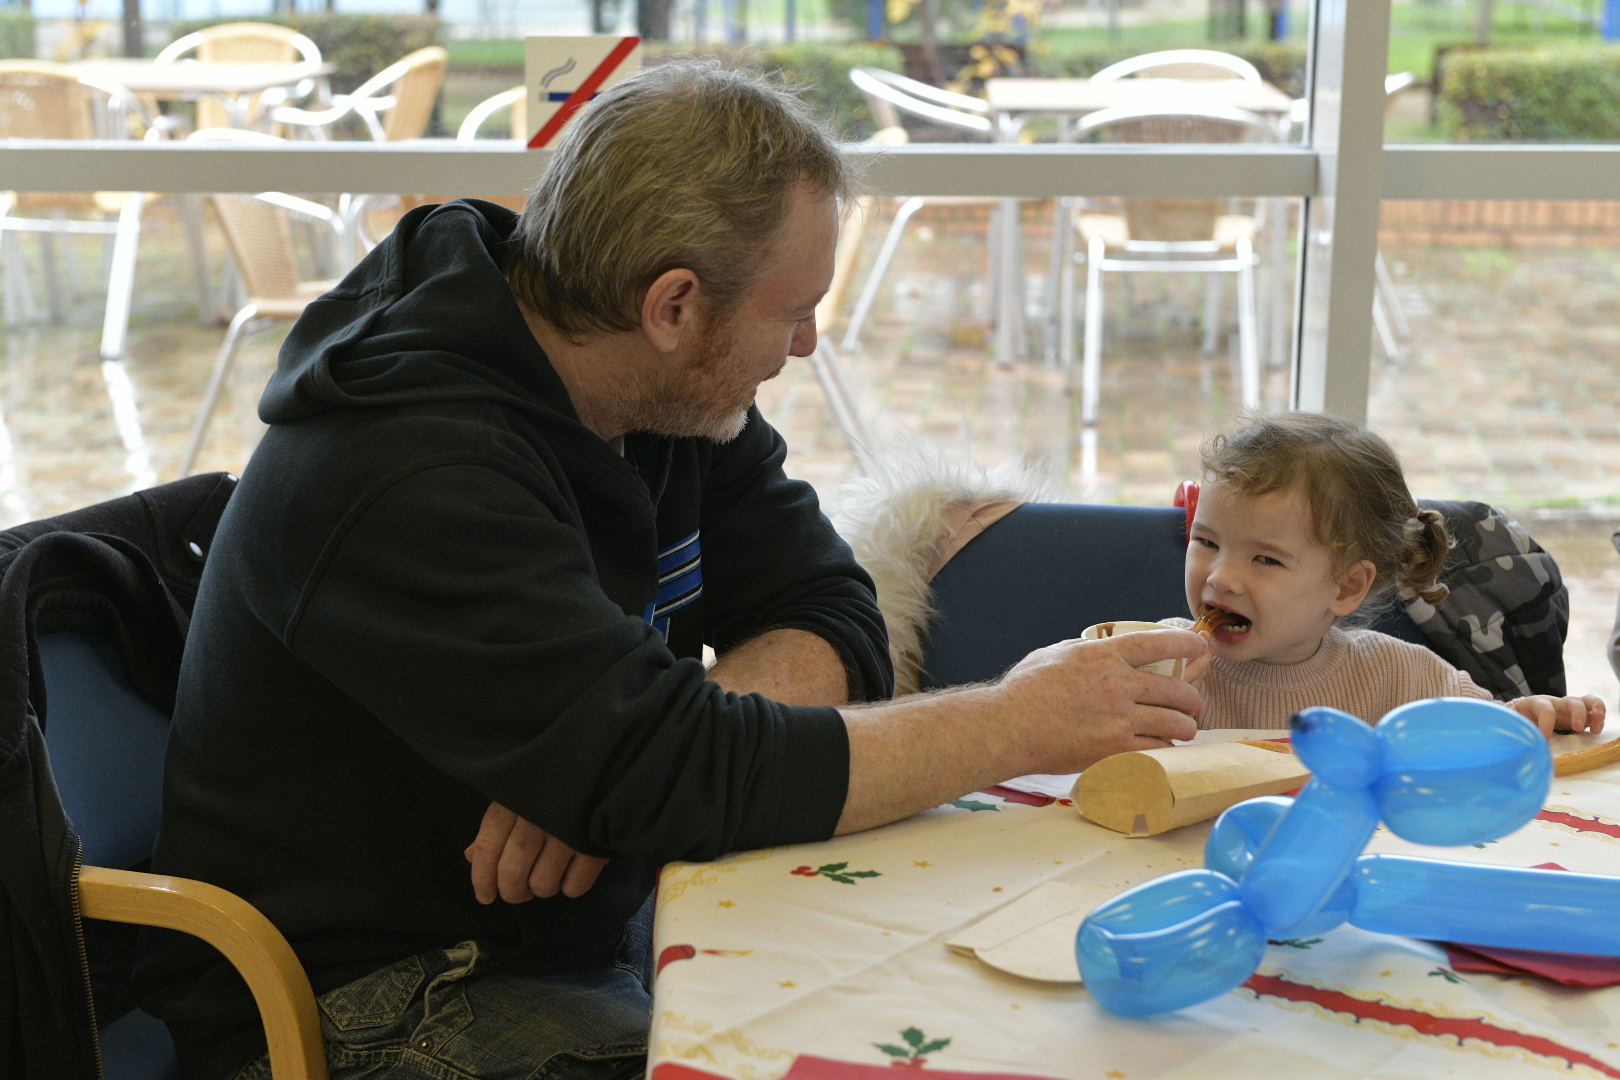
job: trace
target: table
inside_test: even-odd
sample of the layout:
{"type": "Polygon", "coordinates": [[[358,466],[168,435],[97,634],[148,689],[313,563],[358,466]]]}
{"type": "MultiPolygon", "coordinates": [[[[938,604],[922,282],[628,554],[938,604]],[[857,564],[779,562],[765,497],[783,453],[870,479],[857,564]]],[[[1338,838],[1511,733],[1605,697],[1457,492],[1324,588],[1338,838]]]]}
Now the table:
{"type": "Polygon", "coordinates": [[[186,60],[165,64],[143,59],[99,59],[76,62],[68,65],[78,73],[118,83],[136,93],[171,100],[192,100],[202,97],[216,97],[226,107],[233,127],[247,127],[247,109],[253,96],[276,87],[292,85],[304,79],[328,76],[338,69],[331,63],[229,61],[225,62],[186,60]]]}
{"type": "MultiPolygon", "coordinates": [[[[1620,1077],[1620,988],[1576,990],[1520,977],[1453,972],[1440,945],[1342,927],[1320,938],[1273,946],[1249,985],[1203,1005],[1157,1018],[1129,1021],[1102,1012],[1082,986],[1027,981],[997,972],[941,943],[951,933],[1043,881],[1071,878],[1119,888],[1199,864],[1208,823],[1145,839],[1129,839],[1083,821],[1070,806],[1005,792],[972,795],[904,822],[823,843],[744,853],[709,864],[668,864],[660,877],[655,951],[658,961],[649,1062],[651,1080],[882,1080],[906,1064],[939,1078],[1047,1077],[1080,1080],[1147,1080],[1154,1078],[1542,1077],[1575,1075],[1620,1077]]],[[[1554,781],[1546,812],[1521,831],[1481,849],[1418,849],[1380,831],[1369,849],[1527,866],[1551,861],[1580,872],[1620,872],[1620,765],[1554,781]]],[[[1256,732],[1205,732],[1200,742],[1255,736],[1256,732]]],[[[1554,752],[1586,746],[1582,736],[1559,736],[1554,752]]]]}
{"type": "Polygon", "coordinates": [[[1293,102],[1288,95],[1267,83],[1252,83],[1241,79],[1191,80],[1156,78],[1132,78],[1103,82],[1073,78],[993,78],[986,81],[986,99],[993,113],[1053,115],[1072,118],[1115,106],[1173,108],[1191,103],[1207,106],[1233,107],[1266,116],[1286,116],[1293,102]]]}
{"type": "MultiPolygon", "coordinates": [[[[986,97],[998,137],[1012,137],[1021,127],[1020,120],[1039,115],[1058,117],[1060,143],[1072,140],[1071,120],[1115,105],[1171,109],[1190,104],[1239,108],[1279,122],[1289,114],[1294,101],[1274,86],[1238,79],[1188,80],[1159,78],[1131,78],[1101,82],[1076,78],[993,78],[986,81],[986,97]]],[[[998,250],[992,262],[1000,270],[997,282],[997,357],[1005,364],[1024,351],[1021,239],[1017,230],[1017,200],[1002,201],[1000,220],[1014,223],[1013,229],[1001,228],[997,234],[998,250]]],[[[1053,243],[1048,275],[1048,341],[1055,341],[1062,261],[1073,257],[1071,237],[1065,234],[1062,243],[1053,243]]],[[[1278,311],[1283,301],[1282,277],[1276,268],[1283,263],[1285,239],[1280,229],[1272,229],[1271,257],[1273,286],[1269,304],[1278,311]]],[[[1068,198],[1059,198],[1054,215],[1054,233],[1068,221],[1068,198]]],[[[1068,360],[1049,347],[1048,353],[1061,364],[1068,360]]],[[[1284,205],[1279,199],[1272,210],[1280,215],[1284,205]]],[[[1271,336],[1281,338],[1280,332],[1274,328],[1271,336]]]]}

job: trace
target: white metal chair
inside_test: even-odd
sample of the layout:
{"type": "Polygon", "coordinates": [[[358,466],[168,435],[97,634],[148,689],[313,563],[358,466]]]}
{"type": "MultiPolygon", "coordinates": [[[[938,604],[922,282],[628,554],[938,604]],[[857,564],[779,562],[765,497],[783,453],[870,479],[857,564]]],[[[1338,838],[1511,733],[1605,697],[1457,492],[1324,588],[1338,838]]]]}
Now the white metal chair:
{"type": "MultiPolygon", "coordinates": [[[[1242,401],[1247,409],[1260,405],[1253,243],[1258,224],[1255,215],[1227,213],[1226,200],[1211,198],[1125,198],[1121,214],[1079,212],[1075,226],[1086,247],[1087,278],[1082,379],[1082,423],[1094,426],[1098,411],[1103,320],[1103,275],[1107,272],[1192,272],[1206,274],[1203,351],[1212,353],[1219,314],[1219,273],[1238,277],[1238,317],[1242,401]]],[[[1094,135],[1111,142],[1215,142],[1276,141],[1276,127],[1256,114],[1226,107],[1186,108],[1171,111],[1119,106],[1089,114],[1076,125],[1079,138],[1094,135]]],[[[1070,380],[1073,374],[1073,258],[1065,258],[1062,269],[1059,347],[1070,380]]]]}
{"type": "MultiPolygon", "coordinates": [[[[300,62],[316,69],[324,62],[320,49],[309,37],[287,27],[269,23],[239,22],[208,27],[177,39],[160,51],[153,63],[168,64],[185,62],[189,54],[196,53],[195,59],[207,62],[300,62]]],[[[197,128],[236,126],[253,127],[266,110],[307,98],[314,92],[323,101],[330,96],[325,76],[312,76],[301,80],[291,87],[277,87],[239,101],[203,99],[197,103],[197,128]]]]}
{"type": "MultiPolygon", "coordinates": [[[[850,79],[865,97],[874,117],[884,126],[871,141],[883,145],[901,145],[909,139],[899,120],[902,113],[988,138],[995,132],[987,101],[937,88],[882,69],[858,67],[851,69],[850,79]]],[[[905,230],[914,214],[925,205],[977,205],[999,207],[1004,200],[988,197],[913,197],[899,200],[897,211],[873,268],[865,282],[840,345],[846,353],[858,349],[861,332],[905,230]]]]}
{"type": "Polygon", "coordinates": [[[352,116],[359,117],[373,141],[396,141],[423,137],[425,133],[444,78],[448,54],[441,46],[431,46],[413,52],[373,76],[351,94],[334,96],[330,108],[312,111],[288,106],[271,109],[270,118],[277,123],[285,124],[318,140],[329,139],[332,126],[352,116]]]}
{"type": "MultiPolygon", "coordinates": [[[[245,304],[234,314],[218,356],[179,469],[179,478],[190,474],[203,443],[221,391],[245,338],[278,322],[296,320],[311,302],[338,283],[334,280],[300,281],[288,226],[290,216],[327,227],[341,243],[346,224],[341,213],[327,206],[280,192],[263,192],[253,195],[216,195],[212,198],[247,295],[245,304]]],[[[279,143],[283,141],[273,136],[236,129],[208,129],[193,134],[188,141],[215,142],[279,143]]]]}
{"type": "Polygon", "coordinates": [[[853,67],[850,72],[850,79],[862,93],[881,128],[899,128],[901,112],[948,127],[971,131],[988,138],[993,130],[988,103],[981,99],[938,88],[883,69],[868,67],[853,67]]]}
{"type": "Polygon", "coordinates": [[[466,144],[478,141],[478,132],[489,118],[503,110],[509,111],[509,138],[514,141],[523,139],[526,132],[526,86],[517,86],[494,95],[475,106],[468,114],[458,129],[456,136],[457,143],[466,144]]]}
{"type": "MultiPolygon", "coordinates": [[[[74,234],[98,234],[112,236],[100,356],[110,361],[120,358],[125,349],[141,220],[148,194],[141,192],[34,192],[0,191],[0,255],[5,287],[4,315],[8,324],[33,319],[38,315],[19,244],[9,234],[39,232],[46,277],[47,304],[54,322],[65,318],[64,293],[56,279],[56,243],[60,239],[71,290],[77,293],[79,275],[67,237],[74,234]],[[70,213],[98,215],[102,220],[67,217],[70,213]],[[48,217],[23,216],[44,210],[48,217]]],[[[144,126],[146,140],[161,139],[162,130],[134,94],[119,84],[79,75],[63,65],[41,61],[0,61],[0,138],[65,139],[132,139],[135,127],[144,126]]]]}
{"type": "Polygon", "coordinates": [[[1126,59],[1104,68],[1091,76],[1091,82],[1110,82],[1129,77],[1142,77],[1188,79],[1239,79],[1254,83],[1264,82],[1258,70],[1243,58],[1219,51],[1202,49],[1172,49],[1153,52],[1126,59]]]}

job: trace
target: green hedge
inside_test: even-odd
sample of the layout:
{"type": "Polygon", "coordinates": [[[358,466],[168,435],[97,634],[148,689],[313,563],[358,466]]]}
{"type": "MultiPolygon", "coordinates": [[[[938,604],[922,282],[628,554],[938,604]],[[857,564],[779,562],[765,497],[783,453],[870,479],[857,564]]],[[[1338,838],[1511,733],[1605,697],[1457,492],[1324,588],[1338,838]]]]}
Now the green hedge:
{"type": "MultiPolygon", "coordinates": [[[[716,56],[729,65],[752,65],[769,74],[778,74],[795,87],[819,115],[832,119],[842,137],[859,140],[868,136],[876,129],[863,97],[848,79],[851,67],[866,66],[902,71],[900,51],[892,46],[862,43],[833,45],[821,43],[797,43],[793,44],[762,44],[743,47],[705,46],[698,55],[716,56]]],[[[645,63],[652,65],[667,57],[694,55],[692,46],[658,42],[644,43],[645,63]]]]}
{"type": "Polygon", "coordinates": [[[30,10],[19,7],[2,7],[0,11],[0,58],[33,58],[35,54],[35,18],[30,10]]]}
{"type": "Polygon", "coordinates": [[[1589,46],[1460,51],[1447,55],[1437,115],[1442,133],[1458,141],[1485,140],[1607,141],[1620,140],[1620,46],[1589,46]]]}
{"type": "Polygon", "coordinates": [[[325,60],[336,65],[337,72],[329,79],[334,92],[350,92],[376,73],[412,51],[440,43],[442,24],[435,18],[420,16],[346,14],[296,14],[190,20],[172,23],[172,35],[175,39],[207,26],[246,21],[264,22],[288,26],[310,37],[320,49],[325,60]]]}

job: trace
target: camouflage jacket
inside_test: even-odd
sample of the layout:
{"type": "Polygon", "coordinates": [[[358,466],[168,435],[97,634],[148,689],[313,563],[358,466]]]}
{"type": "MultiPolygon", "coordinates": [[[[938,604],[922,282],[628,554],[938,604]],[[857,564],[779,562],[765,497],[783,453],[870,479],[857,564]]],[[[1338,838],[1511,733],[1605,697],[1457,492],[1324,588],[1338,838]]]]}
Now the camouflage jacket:
{"type": "Polygon", "coordinates": [[[1420,500],[1422,506],[1442,513],[1454,544],[1439,580],[1451,588],[1448,598],[1435,607],[1416,597],[1404,600],[1404,607],[1436,653],[1502,700],[1539,693],[1562,696],[1566,693],[1563,648],[1569,617],[1569,596],[1556,563],[1526,532],[1520,523],[1498,509],[1479,502],[1420,500]]]}

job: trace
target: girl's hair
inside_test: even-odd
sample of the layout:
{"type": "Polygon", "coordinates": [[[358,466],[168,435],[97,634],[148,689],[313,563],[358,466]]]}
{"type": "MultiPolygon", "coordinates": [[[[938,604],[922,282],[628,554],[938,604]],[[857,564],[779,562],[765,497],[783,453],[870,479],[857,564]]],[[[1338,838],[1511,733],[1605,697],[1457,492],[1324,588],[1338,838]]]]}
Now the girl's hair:
{"type": "Polygon", "coordinates": [[[1300,492],[1308,503],[1315,537],[1334,551],[1339,569],[1367,559],[1377,570],[1369,597],[1393,588],[1436,605],[1448,595],[1447,587],[1437,582],[1451,544],[1441,515],[1433,510],[1420,510],[1409,491],[1398,458],[1386,439],[1357,425],[1320,413],[1295,412],[1248,419],[1230,434],[1211,436],[1201,448],[1204,479],[1226,485],[1237,495],[1300,492]]]}

